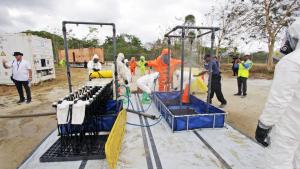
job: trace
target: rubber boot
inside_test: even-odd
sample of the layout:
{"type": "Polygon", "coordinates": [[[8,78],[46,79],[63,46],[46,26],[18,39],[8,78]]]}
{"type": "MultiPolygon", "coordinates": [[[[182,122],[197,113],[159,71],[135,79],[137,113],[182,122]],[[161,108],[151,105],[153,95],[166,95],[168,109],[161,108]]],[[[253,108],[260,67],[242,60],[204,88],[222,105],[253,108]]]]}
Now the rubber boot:
{"type": "Polygon", "coordinates": [[[124,106],[125,105],[130,101],[128,100],[131,96],[130,88],[128,87],[126,87],[126,91],[125,94],[126,98],[123,99],[124,106]]]}
{"type": "Polygon", "coordinates": [[[123,98],[123,105],[127,105],[128,101],[128,98],[123,98]]]}
{"type": "Polygon", "coordinates": [[[127,97],[131,97],[131,92],[129,87],[126,87],[126,95],[127,97]]]}
{"type": "Polygon", "coordinates": [[[150,104],[151,100],[149,96],[146,92],[143,92],[142,97],[142,104],[150,104]]]}

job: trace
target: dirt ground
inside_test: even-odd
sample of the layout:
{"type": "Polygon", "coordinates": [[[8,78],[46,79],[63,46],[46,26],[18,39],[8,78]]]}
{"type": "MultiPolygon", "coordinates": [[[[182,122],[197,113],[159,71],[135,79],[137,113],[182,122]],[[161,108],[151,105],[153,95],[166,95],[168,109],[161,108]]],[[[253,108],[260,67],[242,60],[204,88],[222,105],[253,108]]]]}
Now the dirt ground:
{"type": "MultiPolygon", "coordinates": [[[[0,169],[7,169],[16,168],[29,154],[50,132],[56,128],[56,121],[55,116],[46,116],[40,117],[10,119],[0,119],[0,169]]],[[[236,83],[236,79],[229,75],[229,70],[224,76],[222,81],[223,87],[223,92],[229,104],[224,109],[229,113],[228,115],[227,122],[253,138],[257,122],[258,117],[263,108],[271,84],[271,80],[257,79],[249,79],[248,84],[248,96],[244,98],[233,96],[237,89],[236,83]]],[[[59,67],[56,71],[57,77],[55,80],[44,82],[36,86],[32,86],[33,103],[27,104],[17,105],[16,102],[18,98],[16,90],[14,86],[0,86],[0,115],[26,114],[37,113],[46,113],[56,111],[50,106],[53,102],[67,94],[68,90],[65,70],[59,67]]],[[[88,78],[86,70],[73,68],[71,76],[73,85],[77,88],[83,85],[88,78]]],[[[213,103],[215,105],[219,105],[218,101],[214,98],[213,103]]],[[[205,95],[200,95],[201,98],[205,98],[205,95]]]]}
{"type": "MultiPolygon", "coordinates": [[[[260,114],[264,107],[269,91],[272,82],[271,80],[257,79],[249,79],[247,83],[248,87],[247,97],[243,98],[239,96],[234,96],[234,93],[237,93],[237,84],[236,79],[232,78],[225,77],[222,81],[222,87],[224,96],[227,101],[227,105],[224,109],[228,114],[227,118],[227,122],[245,134],[249,136],[254,138],[255,131],[257,124],[258,119],[260,114]]],[[[212,104],[216,105],[220,104],[215,97],[212,104]]]]}
{"type": "MultiPolygon", "coordinates": [[[[0,169],[12,169],[17,167],[41,141],[45,137],[54,129],[56,128],[56,116],[45,116],[41,117],[35,117],[11,119],[0,119],[0,169]]],[[[36,86],[32,86],[32,96],[33,100],[32,103],[28,104],[17,105],[18,97],[17,92],[14,86],[0,86],[0,115],[28,114],[39,113],[47,113],[56,111],[51,106],[53,102],[67,94],[68,92],[66,76],[65,70],[59,67],[56,71],[56,79],[51,81],[44,82],[36,86]]],[[[83,69],[72,69],[72,76],[74,80],[73,83],[74,86],[82,86],[87,79],[87,71],[83,69]]]]}

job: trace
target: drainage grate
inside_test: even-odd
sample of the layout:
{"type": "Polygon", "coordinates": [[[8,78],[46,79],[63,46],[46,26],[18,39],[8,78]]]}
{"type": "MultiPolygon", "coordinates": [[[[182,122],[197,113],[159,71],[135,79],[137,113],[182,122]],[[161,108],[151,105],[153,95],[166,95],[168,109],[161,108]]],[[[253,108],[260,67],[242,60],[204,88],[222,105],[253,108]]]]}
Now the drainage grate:
{"type": "Polygon", "coordinates": [[[75,136],[70,138],[70,137],[67,138],[61,137],[43,154],[40,158],[40,162],[54,162],[69,161],[88,160],[101,159],[105,159],[105,144],[107,140],[108,136],[109,135],[96,135],[94,136],[85,136],[84,138],[76,137],[75,136]]]}

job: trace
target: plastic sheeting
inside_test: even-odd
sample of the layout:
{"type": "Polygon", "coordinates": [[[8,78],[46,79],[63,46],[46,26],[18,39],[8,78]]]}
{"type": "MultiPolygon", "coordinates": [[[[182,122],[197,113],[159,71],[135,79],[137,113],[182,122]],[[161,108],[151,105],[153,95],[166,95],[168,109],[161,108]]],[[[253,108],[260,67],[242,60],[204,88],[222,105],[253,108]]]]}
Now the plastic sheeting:
{"type": "Polygon", "coordinates": [[[111,131],[105,145],[105,152],[108,163],[110,169],[116,169],[120,153],[122,146],[122,144],[126,129],[126,126],[127,114],[125,109],[123,109],[119,114],[111,131]]]}

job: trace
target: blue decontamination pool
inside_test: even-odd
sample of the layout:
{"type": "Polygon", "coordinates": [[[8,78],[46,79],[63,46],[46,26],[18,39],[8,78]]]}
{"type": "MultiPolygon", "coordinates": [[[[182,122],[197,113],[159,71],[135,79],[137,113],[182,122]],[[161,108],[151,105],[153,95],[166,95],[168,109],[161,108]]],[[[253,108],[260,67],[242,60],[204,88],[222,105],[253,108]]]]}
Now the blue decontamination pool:
{"type": "Polygon", "coordinates": [[[180,99],[180,92],[177,91],[173,92],[154,92],[154,102],[156,106],[161,114],[165,119],[172,130],[173,131],[177,131],[190,130],[204,128],[220,128],[224,127],[225,119],[227,113],[226,112],[211,105],[209,105],[205,102],[199,99],[192,95],[190,97],[190,104],[183,104],[181,107],[179,103],[180,99]],[[206,111],[208,106],[208,112],[206,111]]]}

